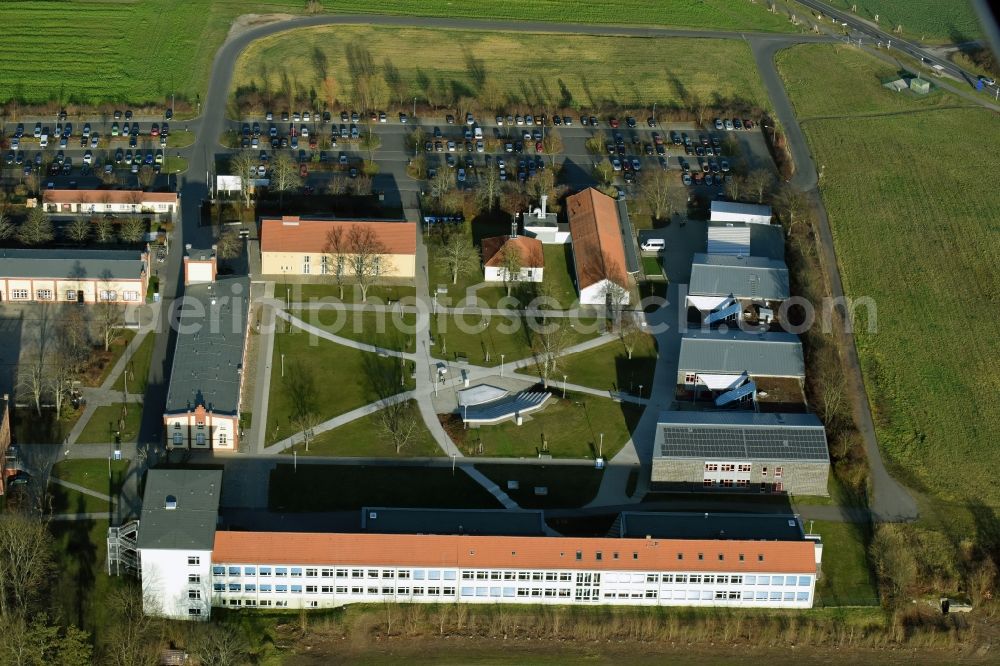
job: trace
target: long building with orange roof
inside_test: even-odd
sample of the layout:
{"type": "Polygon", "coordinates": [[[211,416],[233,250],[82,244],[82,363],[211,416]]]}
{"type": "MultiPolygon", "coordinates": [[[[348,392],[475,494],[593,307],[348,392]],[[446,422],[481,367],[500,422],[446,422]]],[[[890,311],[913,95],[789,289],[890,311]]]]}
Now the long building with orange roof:
{"type": "Polygon", "coordinates": [[[672,513],[622,513],[608,537],[541,536],[531,512],[468,511],[468,520],[456,519],[454,510],[363,509],[356,529],[340,532],[288,532],[229,530],[215,522],[221,483],[217,471],[150,470],[139,533],[139,555],[147,612],[179,619],[206,619],[214,607],[313,609],[338,607],[354,603],[507,603],[561,605],[722,606],[802,609],[812,607],[823,547],[818,538],[804,535],[798,518],[787,515],[672,513]],[[511,524],[527,525],[526,530],[496,528],[509,512],[511,524]],[[380,513],[411,511],[393,518],[380,513]],[[398,525],[412,526],[409,533],[400,533],[398,525]],[[380,524],[397,526],[383,531],[380,524]]]}

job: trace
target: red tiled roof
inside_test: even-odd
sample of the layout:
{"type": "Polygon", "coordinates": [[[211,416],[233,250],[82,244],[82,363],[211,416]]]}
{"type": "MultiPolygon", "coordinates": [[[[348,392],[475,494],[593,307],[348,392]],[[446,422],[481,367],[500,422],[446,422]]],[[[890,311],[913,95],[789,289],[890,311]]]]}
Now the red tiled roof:
{"type": "Polygon", "coordinates": [[[286,216],[281,218],[261,219],[261,252],[299,252],[322,253],[326,249],[328,233],[337,226],[343,228],[345,235],[354,225],[362,225],[373,230],[377,238],[387,249],[387,254],[412,255],[416,254],[416,223],[400,221],[387,222],[383,221],[322,220],[302,219],[296,216],[286,216]]]}
{"type": "Polygon", "coordinates": [[[525,236],[518,236],[512,239],[508,235],[485,238],[481,241],[484,265],[490,267],[499,267],[503,265],[504,254],[501,250],[505,251],[509,248],[516,248],[520,254],[521,266],[527,268],[544,268],[544,256],[542,244],[538,239],[525,236]]]}
{"type": "Polygon", "coordinates": [[[542,537],[344,533],[301,533],[217,531],[211,561],[221,563],[405,566],[427,566],[609,570],[664,570],[809,573],[816,572],[813,541],[760,541],[542,537]]]}
{"type": "Polygon", "coordinates": [[[144,203],[177,203],[177,194],[168,192],[147,192],[139,190],[70,190],[50,189],[43,192],[43,203],[62,204],[78,203],[83,204],[96,204],[113,203],[117,204],[144,203]]]}
{"type": "Polygon", "coordinates": [[[625,271],[626,263],[615,200],[592,188],[588,189],[567,198],[567,209],[574,260],[578,281],[578,288],[582,290],[607,278],[622,286],[627,286],[625,271]]]}

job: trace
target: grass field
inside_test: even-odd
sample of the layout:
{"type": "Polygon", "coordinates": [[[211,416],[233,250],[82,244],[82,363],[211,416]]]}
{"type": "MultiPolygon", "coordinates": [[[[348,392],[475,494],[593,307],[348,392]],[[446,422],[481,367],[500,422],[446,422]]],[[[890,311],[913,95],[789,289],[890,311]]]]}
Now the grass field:
{"type": "Polygon", "coordinates": [[[598,108],[606,103],[635,108],[679,104],[696,97],[710,103],[716,96],[738,99],[767,108],[769,103],[762,87],[747,44],[741,40],[665,39],[548,35],[353,26],[308,29],[277,35],[253,43],[239,59],[234,73],[233,86],[255,86],[259,90],[303,92],[315,91],[319,101],[335,107],[351,103],[355,96],[347,60],[347,48],[359,45],[368,49],[379,72],[388,61],[397,69],[405,87],[397,94],[378,78],[376,107],[415,97],[443,104],[456,97],[494,98],[496,105],[529,104],[544,107],[598,108]],[[628,59],[628,77],[622,75],[622,58],[628,59]]]}
{"type": "Polygon", "coordinates": [[[111,472],[112,476],[109,480],[109,467],[107,459],[83,459],[79,460],[68,460],[56,463],[53,467],[51,472],[52,476],[68,482],[76,484],[106,495],[113,495],[118,493],[121,487],[124,472],[128,469],[130,461],[126,459],[111,462],[111,472]]]}
{"type": "Polygon", "coordinates": [[[851,99],[872,96],[863,106],[865,113],[892,111],[894,115],[806,121],[803,126],[817,163],[826,168],[821,185],[848,296],[871,296],[877,303],[877,332],[868,332],[863,308],[856,322],[856,336],[879,441],[891,465],[910,484],[939,498],[997,507],[1000,495],[992,470],[1000,463],[1000,446],[992,435],[1000,426],[994,397],[1000,392],[1000,350],[992,308],[1000,282],[996,269],[996,247],[1000,226],[1000,194],[995,187],[982,187],[979,175],[994,174],[1000,143],[1000,118],[982,109],[934,109],[934,105],[954,101],[942,92],[943,101],[885,97],[873,79],[881,63],[856,54],[852,65],[843,53],[834,59],[828,46],[796,47],[779,55],[779,70],[791,82],[790,97],[802,115],[809,116],[831,99],[842,113],[849,113],[851,99]]]}
{"type": "Polygon", "coordinates": [[[958,43],[979,38],[983,33],[970,0],[825,0],[836,8],[849,11],[853,5],[857,5],[857,16],[873,22],[877,13],[880,26],[887,30],[892,30],[898,25],[902,25],[904,36],[921,38],[930,43],[942,42],[953,42],[958,43]]]}
{"type": "Polygon", "coordinates": [[[593,349],[570,355],[563,359],[561,373],[568,375],[568,382],[599,389],[613,389],[638,395],[642,385],[642,397],[648,397],[655,369],[657,353],[655,337],[644,333],[635,348],[630,360],[622,342],[617,339],[593,349]]]}
{"type": "Polygon", "coordinates": [[[544,409],[525,417],[521,427],[512,421],[457,432],[456,445],[468,455],[535,458],[541,451],[544,442],[553,458],[596,458],[600,452],[609,460],[628,442],[641,414],[641,408],[599,397],[568,392],[566,399],[551,397],[544,409]],[[603,451],[599,450],[603,435],[603,451]]]}
{"type": "Polygon", "coordinates": [[[320,434],[311,442],[308,453],[301,443],[283,451],[287,454],[297,452],[301,455],[342,457],[383,457],[387,458],[410,457],[440,457],[444,455],[417,412],[415,401],[410,401],[416,423],[416,429],[413,439],[397,454],[393,444],[378,431],[379,425],[376,415],[364,416],[339,427],[320,434]]]}
{"type": "MultiPolygon", "coordinates": [[[[0,46],[0,101],[16,96],[29,102],[70,101],[166,102],[171,93],[193,101],[205,92],[211,63],[234,18],[242,14],[301,13],[305,4],[300,0],[182,0],[174,3],[163,0],[124,1],[116,0],[13,0],[3,3],[5,38],[0,46]]],[[[560,0],[489,0],[477,3],[436,0],[401,0],[375,6],[364,0],[323,0],[325,11],[339,13],[384,13],[405,15],[609,23],[740,30],[791,31],[796,29],[781,15],[769,15],[761,2],[755,4],[725,0],[674,0],[658,3],[628,0],[609,5],[560,0]]]]}
{"type": "Polygon", "coordinates": [[[339,310],[335,311],[331,308],[324,310],[294,310],[293,315],[310,324],[338,336],[387,349],[412,353],[415,349],[416,321],[416,313],[401,313],[367,312],[339,310]]]}
{"type": "Polygon", "coordinates": [[[128,373],[128,393],[144,393],[147,385],[150,364],[156,335],[152,333],[148,333],[133,354],[126,365],[126,370],[119,375],[112,388],[117,391],[122,391],[125,387],[125,374],[128,373]]]}
{"type": "MultiPolygon", "coordinates": [[[[114,441],[114,433],[117,429],[122,409],[122,403],[115,404],[98,407],[84,427],[78,438],[76,443],[106,443],[114,441]]],[[[141,422],[143,405],[139,403],[129,403],[124,428],[120,433],[122,442],[135,442],[141,422]]]]}
{"type": "Polygon", "coordinates": [[[867,539],[863,531],[867,526],[847,523],[817,521],[812,524],[814,532],[822,536],[824,547],[823,568],[823,578],[817,583],[818,605],[829,606],[841,606],[878,605],[878,596],[868,562],[866,550],[867,539]]]}
{"type": "Polygon", "coordinates": [[[446,508],[501,508],[498,502],[459,467],[453,474],[451,468],[409,467],[400,466],[384,467],[345,465],[322,465],[300,464],[296,472],[290,464],[280,464],[270,473],[269,496],[269,508],[273,510],[296,511],[326,511],[359,509],[366,506],[446,508]]]}
{"type": "Polygon", "coordinates": [[[568,466],[481,464],[475,467],[494,482],[523,508],[540,509],[574,508],[582,506],[593,500],[599,489],[604,471],[597,470],[591,465],[568,466]],[[535,495],[535,487],[544,487],[548,489],[546,495],[535,495]],[[508,483],[512,480],[518,482],[518,489],[508,490],[508,483]]]}
{"type": "MultiPolygon", "coordinates": [[[[396,372],[399,363],[397,359],[383,358],[374,353],[364,352],[317,338],[310,342],[311,335],[292,326],[291,332],[276,333],[275,340],[265,443],[271,444],[300,431],[291,421],[293,402],[291,387],[298,381],[304,382],[304,393],[314,400],[312,407],[319,420],[323,421],[375,401],[378,397],[370,380],[377,374],[396,372]],[[282,377],[282,353],[284,357],[285,378],[282,377]],[[333,379],[333,373],[339,373],[342,380],[333,379]]],[[[414,383],[407,372],[406,385],[399,390],[413,388],[414,383]]]]}
{"type": "MultiPolygon", "coordinates": [[[[276,299],[281,300],[287,299],[293,302],[307,302],[311,299],[335,298],[344,303],[362,303],[360,289],[356,289],[351,285],[344,285],[344,299],[340,299],[340,289],[331,279],[330,283],[302,284],[295,284],[277,283],[274,292],[276,299]]],[[[405,298],[415,298],[415,287],[406,285],[390,286],[375,285],[368,289],[368,302],[384,303],[389,300],[395,301],[405,298]]]]}

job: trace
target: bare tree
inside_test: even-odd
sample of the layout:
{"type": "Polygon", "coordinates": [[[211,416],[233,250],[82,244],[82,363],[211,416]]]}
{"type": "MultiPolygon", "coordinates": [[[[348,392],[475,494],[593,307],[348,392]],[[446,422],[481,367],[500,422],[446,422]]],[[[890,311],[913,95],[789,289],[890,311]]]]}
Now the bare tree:
{"type": "Polygon", "coordinates": [[[0,242],[14,237],[17,232],[17,226],[10,218],[5,207],[0,208],[0,242]]]}
{"type": "Polygon", "coordinates": [[[216,243],[216,248],[217,256],[222,259],[233,259],[241,254],[243,247],[243,242],[237,230],[230,228],[221,233],[216,243]]]}
{"type": "Polygon", "coordinates": [[[644,334],[634,314],[627,314],[622,316],[618,326],[618,335],[627,353],[628,360],[631,360],[634,352],[639,343],[642,341],[644,334]]]}
{"type": "Polygon", "coordinates": [[[479,257],[470,235],[463,233],[452,233],[437,254],[436,261],[441,268],[451,273],[453,284],[457,284],[458,277],[474,274],[479,268],[479,257]]]}
{"type": "Polygon", "coordinates": [[[726,196],[733,201],[738,201],[743,188],[743,177],[734,175],[726,180],[725,187],[726,196]]]}
{"type": "Polygon", "coordinates": [[[544,151],[548,154],[551,164],[555,164],[556,155],[562,152],[564,147],[561,135],[557,130],[552,129],[545,132],[545,136],[543,142],[544,151]]]}
{"type": "Polygon", "coordinates": [[[809,209],[808,201],[805,194],[790,183],[786,183],[780,188],[775,197],[775,203],[779,214],[786,222],[786,233],[790,238],[795,224],[806,220],[809,209]]]}
{"type": "Polygon", "coordinates": [[[549,380],[559,369],[560,359],[569,345],[569,337],[559,321],[547,322],[543,321],[533,332],[532,339],[532,351],[536,367],[543,384],[547,389],[549,380]]]}
{"type": "Polygon", "coordinates": [[[143,165],[140,169],[137,175],[138,181],[141,187],[145,190],[152,186],[153,182],[155,181],[156,173],[150,165],[143,165]]]}
{"type": "Polygon", "coordinates": [[[609,160],[605,158],[603,159],[594,166],[594,176],[599,180],[601,184],[605,185],[609,184],[614,176],[614,170],[609,160]]]}
{"type": "Polygon", "coordinates": [[[52,568],[52,540],[46,524],[39,517],[12,511],[0,512],[0,617],[6,619],[16,615],[22,615],[30,611],[30,605],[37,594],[46,587],[52,568]]]}
{"type": "Polygon", "coordinates": [[[236,626],[225,624],[206,623],[199,626],[192,641],[192,651],[197,657],[199,663],[203,666],[236,666],[247,663],[249,647],[246,635],[236,626]]]}
{"type": "Polygon", "coordinates": [[[138,582],[123,586],[117,586],[109,593],[105,602],[108,608],[112,609],[116,617],[108,624],[107,638],[103,663],[113,666],[152,666],[158,663],[158,654],[160,647],[159,635],[156,629],[158,623],[155,618],[145,613],[142,592],[138,582]]]}
{"type": "Polygon", "coordinates": [[[76,243],[83,245],[89,238],[91,233],[92,227],[89,220],[83,217],[75,217],[70,222],[65,229],[65,233],[68,238],[76,243]]]}
{"type": "Polygon", "coordinates": [[[114,226],[109,218],[102,216],[92,216],[91,222],[96,240],[101,243],[109,243],[114,241],[115,237],[115,233],[114,226]]]}
{"type": "Polygon", "coordinates": [[[640,181],[640,189],[649,206],[654,219],[661,220],[668,218],[674,211],[674,203],[672,195],[672,179],[668,177],[668,173],[660,169],[644,169],[640,181]]]}
{"type": "Polygon", "coordinates": [[[297,168],[291,158],[285,153],[280,153],[274,160],[271,166],[270,173],[270,186],[271,190],[279,193],[279,207],[283,207],[283,197],[284,193],[300,186],[302,181],[297,168]]]}
{"type": "Polygon", "coordinates": [[[234,174],[240,178],[240,196],[244,207],[249,207],[251,200],[251,195],[253,184],[256,178],[257,168],[257,157],[250,149],[244,149],[232,156],[230,160],[230,169],[234,174]]]}
{"type": "Polygon", "coordinates": [[[76,350],[70,342],[57,338],[54,348],[49,355],[43,380],[46,391],[54,406],[56,419],[60,418],[66,401],[70,394],[73,381],[76,376],[77,361],[76,350]]]}
{"type": "Polygon", "coordinates": [[[18,228],[17,237],[19,241],[25,245],[33,246],[50,242],[54,237],[54,232],[52,223],[41,207],[36,207],[30,210],[27,220],[18,228]]]}
{"type": "Polygon", "coordinates": [[[745,181],[746,187],[749,191],[755,195],[758,204],[762,205],[773,183],[774,179],[773,174],[768,169],[756,169],[747,174],[745,181]]]}
{"type": "Polygon", "coordinates": [[[21,354],[17,375],[17,389],[20,394],[31,400],[35,407],[36,414],[41,415],[41,402],[47,388],[47,377],[49,357],[53,350],[56,328],[51,305],[43,303],[36,310],[36,317],[27,331],[25,349],[21,354]]]}
{"type": "Polygon", "coordinates": [[[118,295],[111,287],[110,277],[106,273],[97,285],[97,302],[94,309],[95,319],[101,333],[104,350],[108,351],[112,342],[117,339],[124,327],[124,306],[117,301],[118,295]]]}
{"type": "Polygon", "coordinates": [[[455,184],[455,178],[450,169],[439,169],[429,183],[429,193],[432,198],[439,200],[454,188],[455,184]]]}
{"type": "Polygon", "coordinates": [[[394,96],[397,104],[402,105],[404,100],[408,93],[408,83],[401,75],[398,69],[387,56],[383,62],[383,77],[388,87],[394,96]]]}
{"type": "Polygon", "coordinates": [[[507,297],[510,297],[513,284],[520,281],[523,262],[518,246],[508,242],[504,246],[501,250],[501,271],[507,297]]]}
{"type": "Polygon", "coordinates": [[[369,125],[366,132],[361,137],[359,146],[368,152],[368,162],[374,162],[374,156],[376,151],[381,147],[382,143],[380,136],[374,132],[369,125]]]}
{"type": "Polygon", "coordinates": [[[0,642],[0,664],[34,665],[51,664],[64,664],[81,665],[94,663],[92,655],[91,638],[89,634],[71,625],[61,628],[58,622],[51,622],[47,613],[22,613],[5,622],[4,633],[4,640],[0,642]]]}
{"type": "Polygon", "coordinates": [[[336,226],[328,232],[323,252],[329,257],[325,266],[326,274],[332,275],[339,288],[341,301],[344,297],[344,283],[347,273],[348,248],[346,235],[342,226],[336,226]]]}
{"type": "Polygon", "coordinates": [[[309,441],[312,436],[312,431],[320,421],[317,399],[318,393],[315,384],[314,370],[312,366],[306,365],[296,360],[290,363],[283,381],[286,392],[291,402],[292,410],[290,420],[294,432],[302,433],[306,451],[308,451],[309,441]]]}
{"type": "Polygon", "coordinates": [[[388,255],[388,250],[377,236],[371,227],[364,225],[353,225],[350,229],[347,236],[347,244],[349,252],[349,264],[354,278],[362,293],[362,301],[367,302],[367,290],[393,268],[388,255]]]}
{"type": "Polygon", "coordinates": [[[392,395],[379,400],[380,409],[375,414],[376,419],[380,433],[393,444],[397,455],[408,444],[413,440],[417,431],[417,427],[421,417],[414,409],[413,402],[400,395],[392,395]]]}
{"type": "Polygon", "coordinates": [[[119,236],[123,242],[132,243],[136,243],[142,240],[146,230],[146,224],[140,217],[128,217],[119,225],[119,236]]]}
{"type": "Polygon", "coordinates": [[[495,167],[491,166],[483,169],[480,173],[477,184],[477,196],[484,209],[491,210],[498,204],[501,193],[502,187],[502,182],[499,177],[499,170],[495,167]]]}

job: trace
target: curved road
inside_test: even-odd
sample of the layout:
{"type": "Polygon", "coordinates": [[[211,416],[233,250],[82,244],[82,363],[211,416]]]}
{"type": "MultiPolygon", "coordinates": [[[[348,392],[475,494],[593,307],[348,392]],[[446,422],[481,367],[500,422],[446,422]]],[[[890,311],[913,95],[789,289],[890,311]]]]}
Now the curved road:
{"type": "MultiPolygon", "coordinates": [[[[428,28],[640,37],[684,37],[746,40],[751,48],[779,118],[785,128],[796,167],[795,185],[809,192],[819,215],[823,257],[835,297],[843,294],[832,238],[817,187],[816,169],[774,64],[774,55],[779,49],[801,42],[830,42],[837,38],[828,35],[709,31],[621,26],[364,15],[302,17],[260,25],[230,37],[215,56],[201,117],[188,123],[196,133],[196,143],[180,152],[188,158],[189,168],[180,185],[182,223],[174,230],[174,248],[161,274],[162,314],[171,312],[173,301],[183,293],[181,285],[183,245],[208,246],[213,240],[212,229],[200,227],[200,203],[210,195],[208,181],[216,154],[221,148],[217,141],[224,130],[232,75],[237,59],[247,46],[258,39],[293,29],[331,25],[415,26],[428,28]]],[[[875,491],[871,511],[882,520],[904,520],[916,517],[916,507],[911,497],[886,471],[879,452],[853,340],[849,333],[843,333],[842,340],[856,415],[866,443],[875,491]]],[[[161,440],[163,408],[174,340],[172,335],[158,335],[155,346],[140,441],[150,445],[161,440]]]]}

